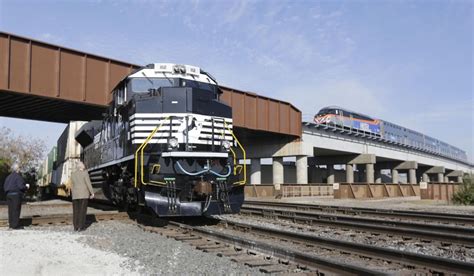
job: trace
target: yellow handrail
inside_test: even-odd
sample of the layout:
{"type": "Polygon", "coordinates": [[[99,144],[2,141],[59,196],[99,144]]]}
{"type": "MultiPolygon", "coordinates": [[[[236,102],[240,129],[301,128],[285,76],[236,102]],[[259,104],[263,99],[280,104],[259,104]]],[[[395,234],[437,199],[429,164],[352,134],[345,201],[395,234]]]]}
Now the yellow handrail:
{"type": "MultiPolygon", "coordinates": [[[[243,153],[243,167],[244,177],[242,181],[233,182],[235,183],[233,184],[241,185],[245,185],[246,183],[246,152],[245,150],[233,132],[228,126],[224,118],[224,124],[227,129],[228,129],[242,151],[243,153]]],[[[231,147],[230,149],[234,157],[234,176],[236,173],[236,166],[237,168],[236,161],[236,155],[234,151],[233,151],[231,147]]]]}
{"type": "MultiPolygon", "coordinates": [[[[138,185],[138,179],[137,181],[138,175],[138,156],[139,150],[141,154],[141,159],[140,157],[141,162],[140,167],[141,177],[141,184],[146,185],[150,183],[144,183],[143,162],[144,162],[143,157],[143,151],[144,149],[157,131],[162,127],[166,120],[167,120],[171,117],[166,117],[161,123],[160,125],[155,128],[152,132],[146,139],[138,148],[135,153],[135,170],[134,185],[135,189],[138,185]]],[[[159,184],[165,184],[167,183],[155,181],[149,181],[151,182],[159,184]]]]}

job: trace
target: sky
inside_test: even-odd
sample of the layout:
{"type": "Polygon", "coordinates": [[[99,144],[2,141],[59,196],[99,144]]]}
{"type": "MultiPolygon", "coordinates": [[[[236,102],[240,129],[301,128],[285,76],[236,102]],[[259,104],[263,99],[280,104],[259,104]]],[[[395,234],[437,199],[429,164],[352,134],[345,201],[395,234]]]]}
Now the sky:
{"type": "MultiPolygon", "coordinates": [[[[472,162],[474,153],[473,26],[473,1],[374,1],[268,1],[102,1],[0,0],[0,30],[136,64],[167,62],[196,65],[213,74],[220,84],[290,102],[303,112],[303,120],[311,120],[314,114],[324,106],[337,105],[411,128],[466,150],[472,162]]],[[[55,143],[65,125],[5,118],[0,116],[0,126],[5,126],[20,134],[36,136],[46,140],[49,148],[55,143]]]]}

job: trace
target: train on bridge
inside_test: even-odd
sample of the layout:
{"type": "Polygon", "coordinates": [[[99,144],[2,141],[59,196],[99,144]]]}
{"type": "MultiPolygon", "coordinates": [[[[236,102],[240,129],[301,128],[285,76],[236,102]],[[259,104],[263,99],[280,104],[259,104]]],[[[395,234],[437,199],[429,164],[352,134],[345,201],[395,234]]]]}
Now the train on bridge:
{"type": "Polygon", "coordinates": [[[314,117],[315,124],[321,124],[329,126],[333,126],[349,132],[353,132],[356,134],[362,134],[371,137],[384,139],[389,142],[412,147],[416,149],[456,160],[467,162],[467,155],[465,151],[434,138],[416,131],[404,127],[390,122],[378,119],[356,112],[336,106],[329,106],[321,109],[314,117]]]}

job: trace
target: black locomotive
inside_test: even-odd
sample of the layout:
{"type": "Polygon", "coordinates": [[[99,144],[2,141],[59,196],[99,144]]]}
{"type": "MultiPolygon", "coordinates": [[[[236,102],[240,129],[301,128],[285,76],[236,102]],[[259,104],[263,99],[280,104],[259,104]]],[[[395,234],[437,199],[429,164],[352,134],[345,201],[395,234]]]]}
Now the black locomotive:
{"type": "Polygon", "coordinates": [[[244,199],[245,163],[238,165],[238,157],[245,157],[245,150],[234,135],[232,129],[232,109],[220,100],[221,92],[214,78],[208,73],[195,66],[159,63],[149,65],[134,72],[121,81],[113,91],[113,99],[102,121],[93,121],[83,126],[76,134],[76,139],[83,147],[82,159],[88,169],[94,186],[101,188],[108,199],[123,207],[134,209],[140,207],[149,207],[159,216],[198,216],[239,212],[244,199]]]}

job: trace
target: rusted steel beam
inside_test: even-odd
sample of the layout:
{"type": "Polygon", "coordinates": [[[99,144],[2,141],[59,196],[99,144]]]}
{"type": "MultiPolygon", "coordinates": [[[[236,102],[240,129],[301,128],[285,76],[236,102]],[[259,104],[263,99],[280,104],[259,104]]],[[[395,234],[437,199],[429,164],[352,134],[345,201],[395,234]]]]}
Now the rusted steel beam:
{"type": "MultiPolygon", "coordinates": [[[[141,66],[64,47],[0,31],[0,93],[21,93],[53,99],[57,99],[97,106],[106,106],[111,100],[111,92],[118,82],[126,76],[133,70],[141,66]]],[[[251,93],[227,87],[221,87],[223,91],[222,99],[234,109],[233,114],[234,126],[238,128],[289,135],[297,138],[301,136],[301,112],[290,103],[251,93]]],[[[0,104],[0,116],[5,116],[1,110],[4,106],[0,104]]],[[[19,113],[13,116],[22,117],[19,113]]],[[[69,121],[70,117],[63,120],[69,121]]]]}

